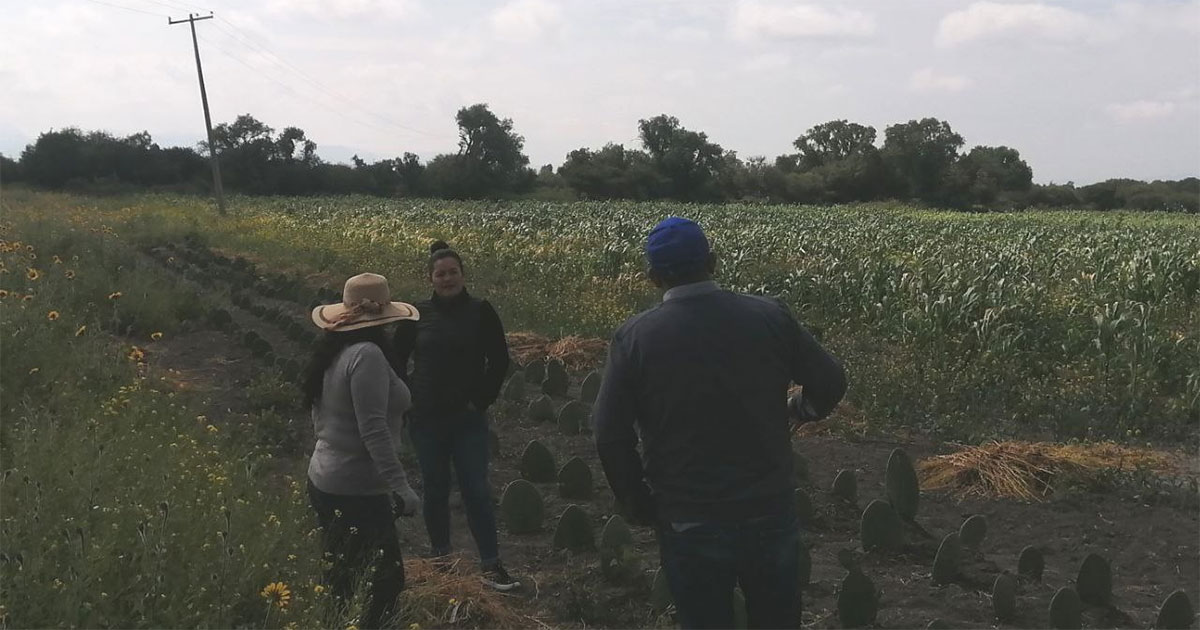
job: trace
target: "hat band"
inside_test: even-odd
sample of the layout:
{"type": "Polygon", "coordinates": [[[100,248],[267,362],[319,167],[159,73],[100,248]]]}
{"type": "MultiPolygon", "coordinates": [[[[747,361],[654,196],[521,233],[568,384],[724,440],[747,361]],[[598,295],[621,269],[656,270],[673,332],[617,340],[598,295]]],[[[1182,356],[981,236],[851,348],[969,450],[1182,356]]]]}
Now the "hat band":
{"type": "Polygon", "coordinates": [[[336,318],[332,324],[332,328],[337,328],[341,326],[348,325],[356,322],[365,315],[376,315],[381,313],[383,309],[383,304],[374,301],[367,298],[363,298],[351,308],[343,312],[336,318]]]}

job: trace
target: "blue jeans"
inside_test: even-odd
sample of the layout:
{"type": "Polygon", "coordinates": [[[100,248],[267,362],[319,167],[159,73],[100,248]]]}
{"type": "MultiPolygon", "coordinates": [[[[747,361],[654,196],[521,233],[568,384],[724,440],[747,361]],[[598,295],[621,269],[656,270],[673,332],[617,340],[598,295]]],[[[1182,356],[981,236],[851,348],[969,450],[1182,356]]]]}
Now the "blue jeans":
{"type": "Polygon", "coordinates": [[[497,562],[499,556],[496,524],[488,480],[489,458],[489,439],[486,416],[480,411],[464,410],[458,413],[442,416],[412,417],[409,432],[419,460],[423,483],[423,515],[433,555],[445,555],[451,552],[449,499],[451,488],[450,466],[454,466],[470,530],[478,548],[481,564],[486,567],[497,562]]]}
{"type": "Polygon", "coordinates": [[[783,514],[733,523],[659,524],[657,532],[662,566],[675,602],[678,621],[682,628],[734,628],[733,593],[735,586],[740,584],[746,603],[748,628],[799,628],[802,602],[798,583],[799,525],[793,509],[783,514]]]}

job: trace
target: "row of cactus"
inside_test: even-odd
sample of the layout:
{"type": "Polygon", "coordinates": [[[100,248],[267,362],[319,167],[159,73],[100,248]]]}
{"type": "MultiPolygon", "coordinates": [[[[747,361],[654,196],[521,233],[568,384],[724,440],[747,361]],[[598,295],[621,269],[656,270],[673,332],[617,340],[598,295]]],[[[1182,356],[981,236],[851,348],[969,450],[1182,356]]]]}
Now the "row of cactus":
{"type": "Polygon", "coordinates": [[[555,411],[553,400],[549,396],[544,394],[530,402],[526,412],[527,418],[533,422],[538,423],[552,422],[556,424],[561,433],[565,435],[577,435],[581,433],[590,433],[590,407],[582,402],[573,400],[568,401],[555,411]]]}
{"type": "MultiPolygon", "coordinates": [[[[528,387],[533,386],[544,395],[559,398],[566,397],[570,384],[570,378],[563,363],[557,359],[532,361],[519,370],[515,369],[510,375],[504,389],[504,398],[513,401],[520,401],[526,396],[528,387]]],[[[590,406],[598,396],[602,377],[598,371],[592,371],[587,374],[581,384],[579,401],[590,406]]]]}

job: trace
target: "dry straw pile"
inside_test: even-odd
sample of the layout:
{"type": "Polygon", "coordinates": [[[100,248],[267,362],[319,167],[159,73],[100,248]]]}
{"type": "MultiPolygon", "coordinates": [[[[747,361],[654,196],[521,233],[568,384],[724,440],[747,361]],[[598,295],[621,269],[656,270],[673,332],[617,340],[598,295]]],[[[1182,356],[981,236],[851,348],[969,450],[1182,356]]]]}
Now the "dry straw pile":
{"type": "Polygon", "coordinates": [[[423,627],[498,628],[526,628],[546,625],[541,621],[518,612],[513,595],[498,592],[484,585],[476,571],[463,568],[474,563],[457,558],[452,564],[439,566],[429,558],[407,558],[405,562],[406,584],[402,597],[401,619],[423,627]]]}
{"type": "Polygon", "coordinates": [[[607,349],[607,344],[604,340],[596,338],[587,338],[571,335],[552,342],[548,337],[526,332],[515,332],[507,335],[508,345],[515,359],[522,365],[548,358],[558,359],[569,369],[577,371],[594,368],[603,362],[607,349]]]}
{"type": "Polygon", "coordinates": [[[1079,444],[1060,444],[1005,441],[967,447],[957,452],[925,459],[918,466],[923,490],[946,489],[962,495],[1040,500],[1050,495],[1056,486],[1066,481],[1085,482],[1105,473],[1147,470],[1160,474],[1178,472],[1178,468],[1169,456],[1152,450],[1127,447],[1111,443],[1079,444]]]}

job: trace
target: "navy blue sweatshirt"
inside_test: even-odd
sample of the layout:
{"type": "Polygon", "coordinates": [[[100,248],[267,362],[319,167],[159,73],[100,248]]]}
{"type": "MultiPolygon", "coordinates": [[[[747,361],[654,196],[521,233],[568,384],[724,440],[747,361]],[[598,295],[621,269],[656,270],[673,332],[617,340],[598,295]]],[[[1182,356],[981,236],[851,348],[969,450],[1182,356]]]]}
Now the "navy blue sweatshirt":
{"type": "Polygon", "coordinates": [[[484,410],[497,399],[509,366],[510,358],[502,324],[498,315],[489,302],[471,297],[465,289],[453,298],[442,298],[436,295],[415,305],[420,313],[419,321],[400,321],[394,337],[394,355],[401,372],[406,372],[410,355],[413,361],[413,372],[400,374],[411,390],[413,402],[412,413],[418,419],[461,412],[470,401],[478,410],[484,410]]]}
{"type": "Polygon", "coordinates": [[[791,382],[804,386],[805,399],[820,418],[827,416],[845,395],[846,381],[843,368],[795,319],[788,308],[776,299],[731,293],[708,281],[672,288],[659,305],[629,319],[614,333],[602,386],[593,416],[597,446],[605,473],[618,502],[643,522],[655,514],[672,522],[729,522],[780,513],[792,501],[794,457],[791,448],[786,392],[791,382]],[[637,453],[639,434],[643,453],[637,453]]]}

